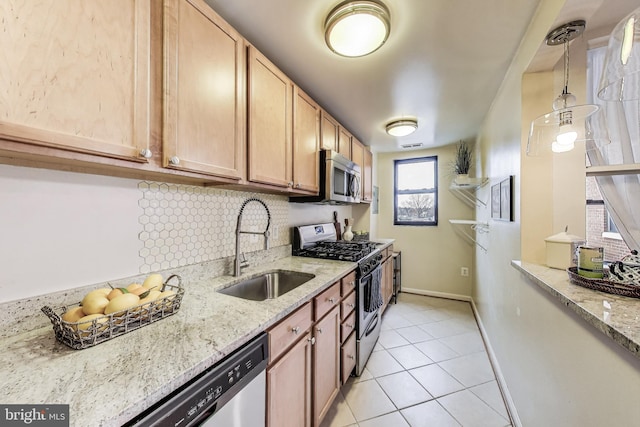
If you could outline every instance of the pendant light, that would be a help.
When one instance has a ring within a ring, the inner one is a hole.
[[[610,36],[605,59],[603,71],[598,91],[598,98],[607,101],[634,101],[640,99],[640,8],[638,8],[617,24]]]
[[[527,155],[533,156],[543,154],[550,150],[555,153],[560,153],[570,151],[574,148],[576,142],[595,139],[593,133],[594,129],[589,120],[599,110],[599,106],[591,104],[577,105],[575,96],[569,92],[569,42],[582,34],[585,28],[585,21],[580,20],[567,23],[551,31],[546,38],[547,45],[552,46],[563,44],[564,50],[563,60],[564,78],[564,84],[562,92],[552,103],[552,111],[532,120],[527,147]]]
[[[386,126],[386,132],[390,135],[396,137],[400,137],[407,136],[411,134],[417,130],[418,126],[417,120],[414,118],[406,118],[389,122]]]
[[[329,48],[339,55],[349,57],[358,57],[367,55],[379,49],[386,41],[390,32],[390,16],[388,8],[384,4],[371,0],[360,0],[356,1],[348,1],[341,3],[330,12],[325,21],[325,40]]]

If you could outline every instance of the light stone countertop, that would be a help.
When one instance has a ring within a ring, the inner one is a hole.
[[[183,283],[185,291],[180,310],[176,314],[132,332],[84,350],[74,350],[56,341],[51,326],[0,339],[0,375],[2,382],[0,401],[4,404],[70,404],[70,426],[118,426],[126,422],[287,315],[355,268],[355,263],[289,256],[245,270],[243,277],[274,269],[292,270],[316,274],[314,279],[276,299],[259,302],[245,300],[221,294],[214,291],[239,280],[229,275]]]
[[[635,298],[620,296],[588,289],[571,283],[566,271],[535,264],[514,260],[511,264],[547,292],[559,299],[562,303],[575,312],[590,324],[628,350],[635,356],[640,358],[640,300]]]

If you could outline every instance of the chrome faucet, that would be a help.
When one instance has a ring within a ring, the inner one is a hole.
[[[247,262],[246,259],[240,260],[240,257],[244,258],[244,254],[240,254],[240,234],[261,234],[264,238],[264,250],[269,249],[269,230],[271,218],[269,209],[265,202],[257,198],[249,198],[241,206],[237,219],[237,224],[235,232],[235,248],[234,271],[234,276],[238,277],[241,273],[241,268],[247,266]],[[264,231],[265,232],[243,231],[241,229],[242,215],[246,205],[251,202],[258,202],[264,207],[267,213],[267,225]]]

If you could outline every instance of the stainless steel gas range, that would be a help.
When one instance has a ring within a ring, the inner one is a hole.
[[[356,334],[357,356],[355,374],[360,376],[380,334],[380,308],[383,302],[381,292],[382,267],[381,269],[382,254],[375,243],[366,241],[338,241],[335,227],[333,223],[324,223],[294,227],[293,232],[294,238],[292,250],[292,255],[336,260],[357,262],[356,275],[357,284],[356,289]]]

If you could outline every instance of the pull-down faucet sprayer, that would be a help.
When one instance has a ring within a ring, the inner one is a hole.
[[[246,261],[241,262],[240,257],[240,234],[261,234],[264,238],[264,248],[265,250],[269,249],[269,230],[271,218],[269,209],[265,202],[257,198],[252,197],[246,200],[241,207],[237,219],[237,224],[235,232],[235,249],[234,272],[234,276],[239,276],[241,272],[241,267],[246,266]],[[267,223],[266,228],[263,232],[243,231],[241,230],[242,216],[246,205],[251,202],[258,202],[264,207],[267,213]],[[245,265],[240,265],[244,263]]]

